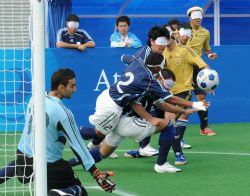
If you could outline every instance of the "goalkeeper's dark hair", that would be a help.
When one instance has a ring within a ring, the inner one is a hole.
[[[169,31],[165,28],[160,26],[155,26],[153,27],[152,27],[150,31],[148,33],[148,40],[147,42],[148,46],[151,46],[151,44],[150,40],[153,39],[151,40],[155,40],[159,37],[166,37],[168,40],[170,37]]]
[[[172,81],[176,81],[176,77],[174,73],[174,72],[169,69],[165,68],[165,69],[160,70],[161,74],[162,75],[165,80],[166,78],[166,80],[171,78],[172,79],[174,80]]]
[[[130,26],[130,18],[127,16],[121,16],[117,18],[116,21],[116,26],[118,26],[119,22],[125,22],[129,25],[127,26]]]
[[[51,91],[57,90],[57,89],[59,85],[64,85],[65,87],[68,83],[68,81],[74,78],[75,78],[75,73],[71,69],[65,68],[67,69],[60,69],[53,73],[52,77],[51,78]]]
[[[70,14],[67,19],[67,22],[72,21],[79,22],[80,20],[78,16],[74,14]]]

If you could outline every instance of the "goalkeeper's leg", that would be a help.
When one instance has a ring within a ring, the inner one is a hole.
[[[0,170],[0,184],[4,183],[5,182],[11,178],[15,176],[15,170],[16,164],[16,160],[11,161],[6,167],[5,167]]]

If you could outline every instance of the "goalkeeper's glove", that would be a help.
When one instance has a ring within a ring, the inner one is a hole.
[[[91,172],[92,175],[96,180],[99,186],[107,192],[111,192],[115,190],[115,188],[116,184],[111,180],[107,177],[115,175],[112,173],[114,172],[103,172],[99,170],[96,168],[95,170]]]

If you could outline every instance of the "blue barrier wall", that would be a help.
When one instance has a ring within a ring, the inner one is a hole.
[[[50,86],[50,77],[53,72],[60,67],[68,67],[74,70],[77,75],[77,89],[71,100],[64,100],[64,103],[71,109],[75,116],[78,125],[82,124],[89,125],[88,116],[94,112],[95,106],[95,101],[100,92],[116,81],[124,67],[120,60],[120,56],[125,53],[132,54],[137,50],[135,49],[127,49],[123,48],[119,49],[111,48],[97,48],[93,49],[89,49],[84,52],[68,49],[46,49],[46,88],[49,92]],[[211,61],[205,58],[206,62],[219,72],[220,80],[220,84],[215,93],[217,96],[208,96],[207,100],[211,101],[211,107],[209,111],[209,119],[210,123],[243,122],[250,122],[250,90],[249,86],[250,82],[250,67],[246,57],[250,54],[250,46],[223,46],[219,47],[213,47],[213,50],[218,53],[219,56],[217,60]],[[198,123],[198,118],[196,114],[191,116],[190,121],[192,123]],[[0,121],[2,122],[7,119],[0,115]],[[0,94],[1,101],[4,99],[3,94]],[[0,62],[2,62],[2,56],[0,55]],[[1,113],[3,113],[3,107],[1,107]],[[21,117],[18,121],[24,121]],[[3,80],[3,75],[1,75],[1,80]],[[0,90],[4,89],[0,85]],[[11,117],[8,121],[11,122]],[[0,130],[3,130],[1,126]]]

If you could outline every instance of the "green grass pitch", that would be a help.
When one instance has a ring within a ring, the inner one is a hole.
[[[125,139],[116,152],[120,155],[118,159],[112,159],[108,158],[97,164],[98,167],[103,170],[111,170],[115,172],[115,176],[112,178],[117,184],[117,190],[112,194],[106,193],[98,188],[93,178],[79,166],[74,168],[79,178],[87,189],[90,196],[120,195],[129,196],[246,196],[250,195],[250,123],[240,123],[238,124],[221,124],[211,125],[211,128],[217,131],[217,136],[209,137],[199,135],[199,129],[198,125],[190,125],[186,131],[185,140],[194,147],[190,150],[185,150],[185,155],[189,162],[186,166],[181,166],[182,172],[169,174],[171,173],[158,174],[153,171],[153,167],[156,159],[156,157],[137,159],[128,159],[123,157],[123,153],[127,150],[137,148],[137,144],[131,140]],[[3,190],[5,186],[9,187],[14,185],[21,186],[16,180],[12,179],[5,184],[0,186],[0,195],[14,195],[14,193],[5,194]],[[152,146],[157,147],[158,134],[152,138]],[[72,154],[68,149],[65,154],[65,159],[71,158]],[[169,155],[169,162],[174,164],[174,156],[172,152]],[[29,195],[29,192],[21,193],[15,195]],[[1,145],[4,141],[4,137],[0,137]],[[0,159],[1,167],[5,164]]]

